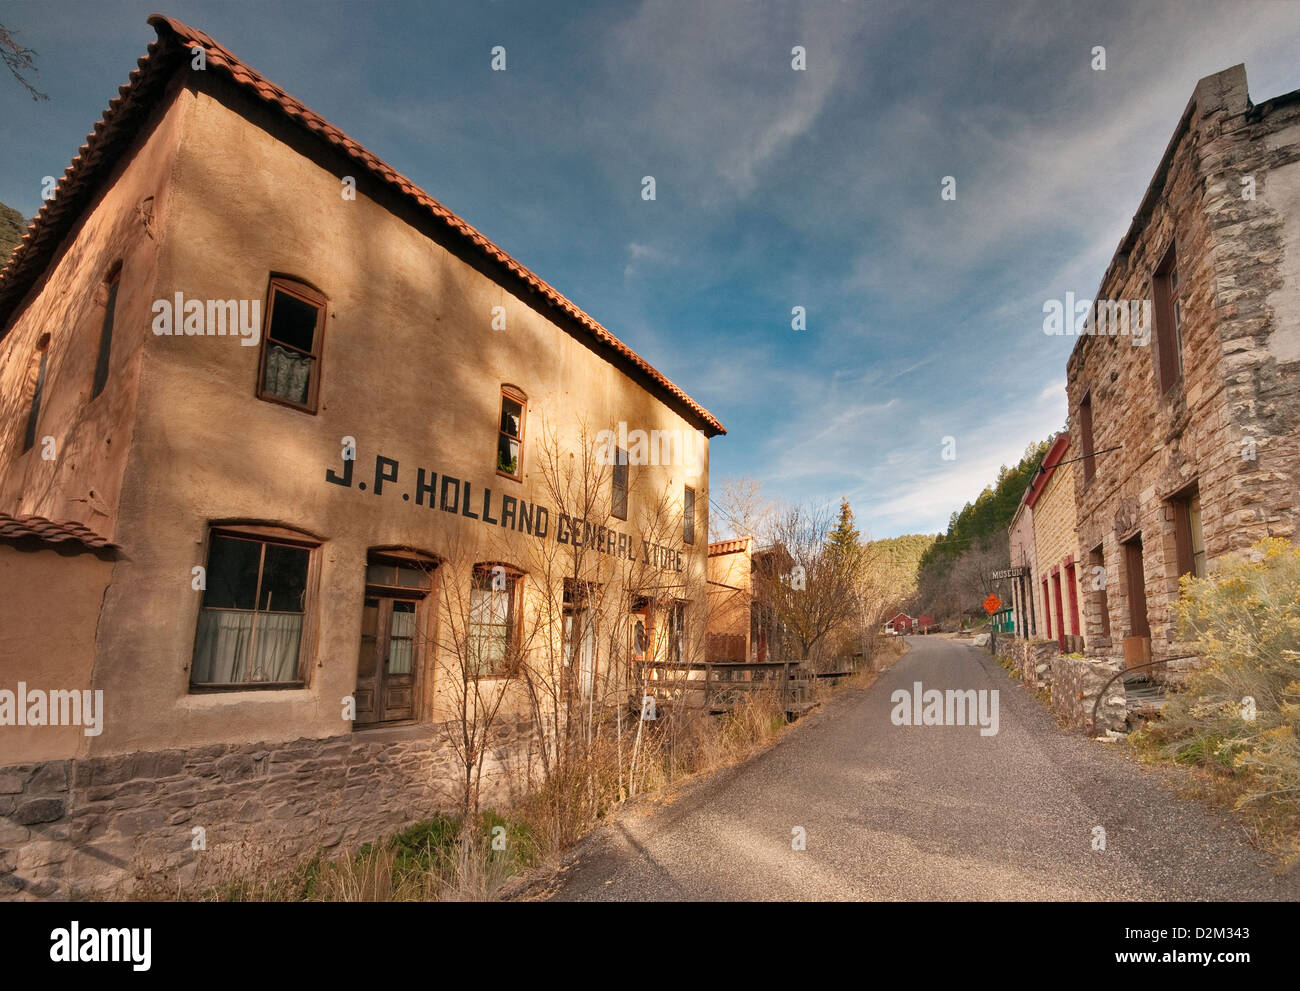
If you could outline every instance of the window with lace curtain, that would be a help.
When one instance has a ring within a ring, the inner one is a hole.
[[[249,527],[214,530],[210,538],[190,682],[195,688],[294,687],[304,683],[302,659],[304,627],[314,545],[270,536],[271,528]]]
[[[312,413],[316,413],[320,374],[319,365],[327,302],[319,292],[304,284],[275,276],[271,280],[261,344],[261,356],[257,394],[259,398],[287,405]]]

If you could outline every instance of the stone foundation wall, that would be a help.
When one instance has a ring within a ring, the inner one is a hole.
[[[464,771],[440,727],[425,726],[324,739],[216,746],[0,767],[0,899],[108,897],[213,883],[224,878],[262,879],[319,849],[350,849],[457,806]],[[527,780],[534,738],[530,722],[501,726],[484,766],[482,805],[503,808],[514,803]]]
[[[1023,682],[1032,689],[1049,688],[1052,682],[1051,659],[1059,654],[1059,647],[1055,641],[1035,640],[1028,640],[1017,638],[999,638],[997,647],[999,655],[1010,659]]]
[[[1011,661],[1024,684],[1032,690],[1049,689],[1051,694],[1050,708],[1072,729],[1086,732],[1090,729],[1093,704],[1102,688],[1111,677],[1120,671],[1122,662],[1116,659],[1061,655],[1057,641],[1002,638],[997,643],[997,655]],[[1096,732],[1100,734],[1107,730],[1126,731],[1126,707],[1123,680],[1119,679],[1109,686],[1097,713]]]
[[[1094,703],[1106,682],[1121,670],[1121,661],[1057,654],[1050,662],[1052,687],[1051,709],[1072,729],[1089,732]],[[1123,679],[1116,679],[1109,687],[1097,710],[1095,733],[1101,734],[1107,730],[1122,732],[1126,730],[1126,703]]]

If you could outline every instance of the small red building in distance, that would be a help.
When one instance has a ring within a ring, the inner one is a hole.
[[[937,623],[934,617],[930,615],[923,614],[914,621],[915,632],[923,633],[927,633],[937,628]]]
[[[912,618],[905,613],[901,612],[886,623],[886,629],[898,634],[906,634],[911,632],[913,623]]]

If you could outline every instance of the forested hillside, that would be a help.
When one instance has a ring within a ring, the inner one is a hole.
[[[7,264],[9,256],[15,246],[19,243],[27,225],[27,221],[19,212],[0,202],[0,268]]]
[[[916,594],[921,561],[923,555],[935,541],[938,535],[932,534],[907,534],[898,537],[872,541],[867,544],[868,555],[890,576],[891,582],[897,587],[900,602],[909,603]]]
[[[960,616],[981,614],[981,603],[993,587],[987,576],[992,571],[1007,567],[1009,559],[1008,528],[1023,495],[1049,446],[1049,439],[1029,445],[1020,461],[1013,467],[1002,466],[995,482],[985,488],[975,500],[952,514],[947,532],[939,536],[922,554],[914,609],[948,619]]]

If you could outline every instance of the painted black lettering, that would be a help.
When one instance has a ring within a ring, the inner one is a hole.
[[[471,491],[471,484],[467,481],[463,483],[463,497],[461,505],[461,514],[465,517],[478,520],[479,516],[470,510]]]
[[[332,469],[327,469],[326,476],[327,482],[348,487],[352,486],[352,480],[354,460],[350,459],[343,460],[344,469],[342,475],[336,475]]]
[[[459,480],[453,477],[444,475],[441,487],[441,496],[440,505],[442,510],[454,513],[458,512],[460,495]],[[454,500],[449,505],[448,494],[448,487],[452,488],[455,496]]]
[[[426,471],[422,468],[417,468],[417,481],[415,493],[415,501],[417,506],[423,506],[425,494],[429,495],[429,508],[435,508],[436,502],[436,473],[430,472],[426,484]]]
[[[377,455],[376,460],[373,492],[377,496],[381,494],[384,483],[397,481],[399,464],[396,460]],[[391,468],[391,475],[386,469]]]

